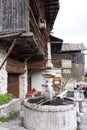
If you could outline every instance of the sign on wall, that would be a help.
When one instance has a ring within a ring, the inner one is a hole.
[[[70,74],[71,73],[71,69],[63,69],[62,72],[63,70],[63,74]]]
[[[63,59],[62,60],[62,68],[71,68],[72,67],[72,63],[71,60]]]

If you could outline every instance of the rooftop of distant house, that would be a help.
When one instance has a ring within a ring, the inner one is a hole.
[[[63,44],[62,45],[62,49],[61,50],[62,52],[69,51],[82,51],[87,50],[87,49],[83,43],[77,43],[79,44],[71,43],[65,43]]]

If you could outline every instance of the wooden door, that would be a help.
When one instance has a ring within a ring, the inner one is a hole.
[[[19,74],[8,74],[8,93],[14,94],[12,95],[16,98],[19,98]]]

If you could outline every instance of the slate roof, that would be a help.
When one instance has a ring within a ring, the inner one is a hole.
[[[72,44],[74,43],[68,44],[70,43],[64,43],[62,46],[61,52],[62,50],[62,52],[67,51],[80,51],[87,50],[84,44],[83,43],[77,44]]]

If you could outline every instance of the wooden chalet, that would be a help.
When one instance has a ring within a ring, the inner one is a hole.
[[[0,40],[1,43],[5,44],[8,48],[15,42],[15,46],[14,46],[10,56],[13,58],[17,57],[19,59],[23,60],[31,56],[37,55],[37,57],[43,57],[47,55],[47,47],[46,45],[49,40],[49,35],[51,30],[52,30],[55,19],[59,9],[59,1],[57,0],[52,0],[48,1],[44,0],[37,0],[39,1],[33,0],[4,0],[0,0]]]
[[[52,60],[55,67],[59,67],[62,68],[62,59],[71,60],[72,64],[76,65],[78,72],[80,72],[81,75],[84,76],[84,71],[85,59],[83,51],[87,50],[86,49],[86,48],[83,43],[75,44],[64,43],[62,46],[61,51],[57,53],[52,55]]]
[[[12,94],[16,97],[20,97],[23,96],[20,91],[22,91],[22,93],[26,94],[27,90],[27,88],[24,90],[24,85],[27,87],[27,83],[28,82],[24,81],[26,76],[24,77],[23,78],[24,74],[25,76],[27,64],[28,66],[28,76],[26,79],[27,81],[27,78],[30,85],[30,76],[33,70],[33,69],[37,69],[37,65],[39,68],[38,63],[40,63],[42,59],[43,61],[43,66],[44,64],[44,59],[48,58],[47,57],[47,44],[50,40],[50,33],[53,27],[55,19],[59,10],[59,0],[12,0],[0,0],[0,45],[1,47],[2,45],[6,52],[6,54],[2,61],[0,63],[0,67],[1,71],[6,62],[7,80],[7,89],[9,93],[14,93]],[[33,68],[31,67],[30,66],[31,62],[36,65]],[[21,76],[21,84],[20,81],[20,74]],[[22,83],[26,82],[25,84]],[[25,66],[26,64],[26,68]]]

